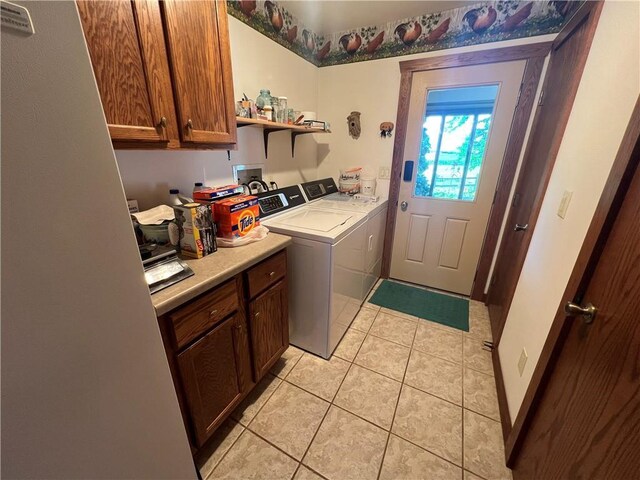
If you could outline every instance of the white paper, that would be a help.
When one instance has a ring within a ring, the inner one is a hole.
[[[0,1],[0,20],[2,26],[30,34],[34,34],[33,24],[29,12],[25,7],[8,2],[4,1]]]
[[[178,261],[174,261],[169,263],[161,264],[146,271],[145,274],[145,278],[148,285],[152,285],[161,281],[167,280],[173,276],[184,271],[184,269]]]
[[[148,210],[132,214],[141,225],[160,225],[166,220],[172,221],[175,218],[174,211],[170,206],[165,205],[161,205]]]

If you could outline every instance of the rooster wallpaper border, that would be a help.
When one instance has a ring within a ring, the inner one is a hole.
[[[326,35],[316,34],[284,7],[271,0],[227,0],[229,14],[315,65],[319,67],[351,63],[520,38],[557,33],[582,2],[578,1],[544,1],[498,0],[481,2],[475,5],[407,18],[380,25],[368,26]]]

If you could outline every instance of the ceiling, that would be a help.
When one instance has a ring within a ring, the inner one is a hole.
[[[436,1],[378,0],[285,0],[277,2],[279,3],[315,33],[324,35],[371,25],[379,25],[388,22],[419,15],[453,9],[478,3],[479,0],[467,1],[452,0]]]

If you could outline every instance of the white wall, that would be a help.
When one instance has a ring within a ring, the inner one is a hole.
[[[233,182],[232,164],[264,164],[266,180],[275,180],[280,186],[316,179],[316,144],[312,134],[297,137],[295,157],[291,157],[290,132],[271,133],[269,141],[269,156],[265,161],[262,130],[254,127],[238,128],[238,150],[231,152],[231,163],[227,159],[227,151],[147,151],[117,150],[116,154],[127,197],[137,199],[142,210],[167,201],[168,189],[172,187],[178,188],[190,196],[194,182],[203,181],[211,185],[221,185]],[[317,84],[318,76],[316,67],[233,17],[229,16],[229,21],[235,98],[240,99],[245,92],[249,98],[256,99],[261,88],[268,88],[274,96],[288,96],[288,107],[303,111],[317,111]]]
[[[513,422],[517,415],[576,259],[603,189],[640,90],[640,50],[639,37],[640,4],[636,2],[605,2],[604,6],[563,140],[559,152],[499,346],[499,351],[510,414]],[[565,220],[560,219],[555,213],[565,189],[574,192]],[[527,351],[529,358],[521,378],[517,369],[517,363],[523,346]]]
[[[546,35],[536,37],[473,46],[399,57],[320,68],[318,82],[318,107],[319,117],[331,123],[333,133],[329,136],[318,139],[318,178],[329,176],[337,177],[340,169],[346,166],[361,166],[376,176],[380,166],[391,167],[394,138],[379,138],[379,124],[385,121],[396,122],[400,81],[399,62],[408,60],[483,50],[552,40],[556,35]],[[360,111],[362,130],[360,138],[356,141],[349,136],[346,118],[353,111]],[[386,196],[389,188],[389,180],[378,179],[377,193]]]
[[[27,37],[2,28],[2,456],[2,478],[151,478],[194,479],[196,475],[152,304],[149,296],[84,39],[74,2],[24,2],[31,12],[36,34]]]

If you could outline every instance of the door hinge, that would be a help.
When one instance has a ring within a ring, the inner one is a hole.
[[[540,106],[544,105],[544,90],[542,90],[540,94],[538,102],[538,106]]]
[[[483,341],[483,349],[485,350],[492,351],[494,350],[494,346],[493,342],[489,341]]]
[[[519,89],[516,101],[516,106],[515,104],[516,108],[519,104],[521,96],[523,85],[523,83],[521,83]]]

